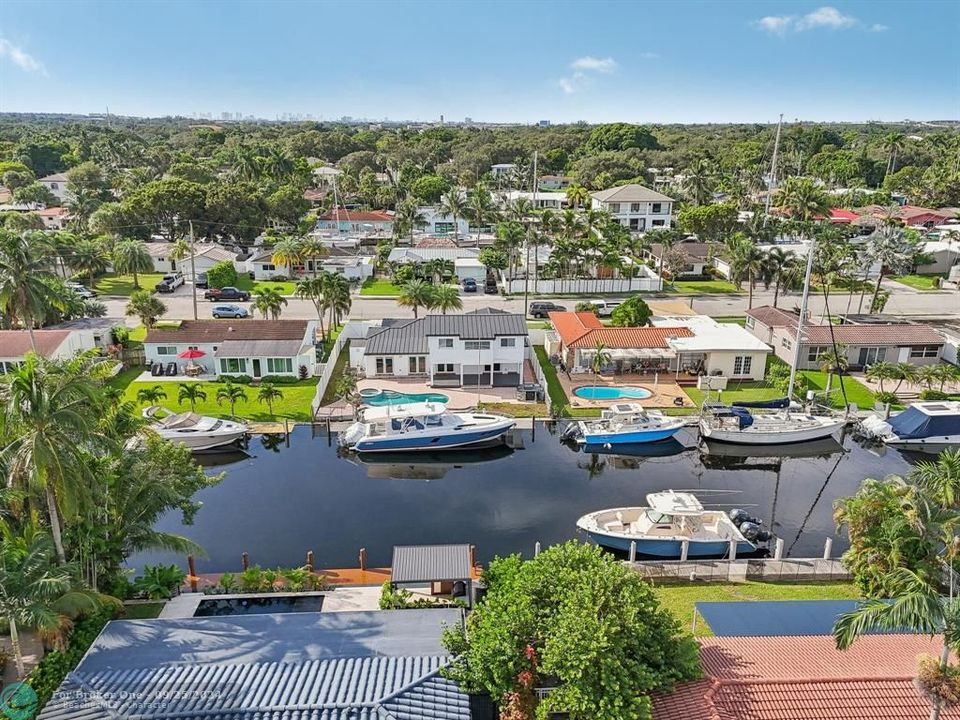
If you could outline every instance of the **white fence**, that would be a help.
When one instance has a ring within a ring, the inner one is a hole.
[[[326,362],[318,366],[318,372],[316,373],[319,377],[312,405],[313,416],[315,416],[329,384],[332,379],[335,367],[340,354],[347,342],[352,339],[365,338],[368,330],[374,323],[347,321],[337,338]]]
[[[655,292],[661,290],[661,282],[659,276],[645,277],[601,279],[585,278],[551,279],[529,280],[529,284],[522,278],[504,281],[505,290],[509,294],[523,293],[526,288],[530,293],[541,294],[577,294],[582,295],[605,294],[626,294],[636,292]]]
[[[535,352],[533,344],[527,347],[527,358],[530,362],[533,368],[537,381],[542,388],[547,408],[552,413],[552,408],[548,385],[542,368]]]

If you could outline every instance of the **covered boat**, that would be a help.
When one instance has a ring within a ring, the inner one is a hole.
[[[878,416],[871,416],[863,420],[861,428],[866,434],[880,440],[890,446],[908,449],[920,449],[939,450],[960,445],[960,401],[923,401],[914,403],[905,410],[885,420]]]
[[[228,420],[199,415],[193,412],[176,413],[163,407],[154,405],[143,409],[143,417],[152,421],[149,428],[168,441],[181,443],[193,451],[208,450],[234,444],[245,437],[248,431],[244,424]]]
[[[751,413],[748,408],[705,403],[702,409],[699,425],[702,437],[714,441],[753,445],[774,445],[805,442],[836,436],[846,423],[845,418],[831,415],[814,415],[808,412],[786,409],[780,412],[762,413]]]
[[[645,410],[642,406],[636,403],[614,404],[602,411],[600,420],[584,421],[569,424],[563,433],[563,439],[573,439],[586,445],[613,446],[654,442],[670,438],[684,426],[685,422],[683,418],[665,416],[658,412]]]
[[[501,438],[517,424],[513,418],[485,413],[449,411],[443,403],[421,402],[408,404],[367,407],[360,411],[360,418],[339,435],[340,447],[359,452],[378,452],[417,451],[474,447],[487,444]]]
[[[637,552],[646,555],[665,558],[723,557],[729,554],[731,543],[735,543],[737,554],[757,551],[758,544],[770,540],[770,534],[760,526],[760,522],[741,510],[731,510],[729,514],[718,510],[706,510],[695,496],[689,493],[670,491],[647,494],[648,507],[622,507],[596,511],[583,516],[577,522],[578,528],[585,531],[598,545],[627,552],[632,543],[636,543]]]

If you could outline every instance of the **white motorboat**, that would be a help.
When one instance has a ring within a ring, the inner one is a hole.
[[[176,413],[163,407],[154,405],[143,409],[143,417],[152,421],[150,428],[167,441],[181,443],[193,451],[208,450],[232,444],[245,437],[248,431],[247,427],[241,423],[197,414],[193,412]]]
[[[926,450],[937,451],[960,445],[960,401],[922,401],[913,403],[905,410],[885,420],[876,415],[865,418],[861,424],[861,430],[869,436],[879,440],[889,446],[910,450]]]
[[[340,446],[358,452],[417,451],[474,447],[496,441],[514,427],[517,422],[512,418],[486,413],[449,411],[444,404],[433,402],[415,403],[369,407],[360,410],[360,418],[339,435]]]
[[[563,439],[573,439],[585,445],[596,445],[602,447],[654,442],[669,439],[685,425],[684,418],[663,416],[660,412],[646,410],[637,403],[614,404],[602,411],[600,420],[574,422],[566,427],[562,435]]]
[[[577,522],[578,528],[585,531],[598,545],[627,552],[635,542],[637,552],[646,555],[667,558],[723,557],[729,553],[731,544],[735,544],[737,554],[756,551],[758,544],[769,541],[771,536],[756,519],[739,509],[731,510],[729,514],[718,510],[706,510],[695,496],[689,493],[670,490],[646,495],[648,506],[615,508],[593,512],[583,516]]]
[[[699,423],[702,437],[714,441],[751,445],[775,445],[807,442],[836,436],[846,424],[845,418],[831,415],[816,415],[786,408],[781,411],[762,413],[753,413],[747,408],[706,403],[703,408]]]

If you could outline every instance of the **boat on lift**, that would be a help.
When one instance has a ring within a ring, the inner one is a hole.
[[[362,409],[358,420],[340,434],[338,443],[345,449],[363,453],[423,451],[441,449],[470,448],[500,440],[517,424],[513,418],[487,413],[449,411],[442,402],[418,402],[406,404],[367,407]]]
[[[907,450],[919,450],[936,452],[950,448],[960,446],[960,401],[921,401],[912,403],[907,409],[886,419],[876,415],[870,416],[863,420],[860,427],[861,432],[892,447]]]
[[[720,510],[707,510],[693,494],[670,490],[646,495],[647,506],[613,508],[594,512],[581,516],[576,525],[600,546],[628,552],[633,542],[639,554],[664,558],[682,558],[686,547],[686,558],[721,557],[729,554],[731,543],[735,543],[737,555],[755,552],[761,544],[769,541],[772,536],[758,520],[739,508],[726,513]]]
[[[584,445],[600,446],[604,447],[656,442],[670,438],[686,424],[683,418],[666,416],[656,411],[649,411],[636,403],[614,404],[601,412],[601,418],[597,420],[580,421],[569,424],[564,430],[561,438],[573,440]]]
[[[204,451],[234,444],[246,437],[248,432],[246,425],[233,421],[199,415],[193,412],[176,413],[161,406],[153,405],[144,409],[142,415],[151,421],[149,428],[165,440],[181,443],[193,451]]]

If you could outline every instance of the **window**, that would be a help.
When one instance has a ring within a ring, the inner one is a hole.
[[[940,345],[925,345],[923,346],[912,346],[910,352],[910,358],[935,358],[939,357]]]
[[[748,315],[746,318],[745,325],[748,328],[754,328],[755,326],[755,319],[751,316]]]
[[[792,348],[792,342],[789,338],[785,337],[784,337],[782,338],[781,339],[781,346],[785,348],[790,349]]]
[[[660,214],[662,211],[662,203],[652,203],[651,213],[655,214]]]
[[[483,341],[465,341],[464,345],[466,350],[490,350],[490,341],[485,340]]]
[[[736,356],[734,362],[734,375],[748,375],[750,372],[752,364],[752,356]]]
[[[276,269],[275,265],[271,264],[264,264],[261,266],[263,271],[272,271]]]
[[[639,219],[635,218],[633,218],[629,220],[629,229],[632,230],[638,230],[639,228]]]
[[[439,338],[439,348],[448,348],[452,349],[454,346],[454,338]]]
[[[436,365],[436,373],[454,373],[454,364],[450,363],[441,363]]]
[[[630,208],[630,212],[633,213],[639,213],[640,211],[640,203],[631,203]]]
[[[54,182],[53,181],[50,185],[51,190],[55,190],[59,189],[59,187],[58,183]]]
[[[620,212],[620,203],[608,203],[608,211],[613,214],[616,214]]]
[[[272,374],[277,373],[293,373],[293,363],[292,358],[267,358],[267,371]]]
[[[385,358],[379,356],[376,360],[376,374],[393,374],[393,358],[389,357]]]
[[[158,355],[178,355],[176,346],[158,346],[156,351]]]
[[[423,356],[408,356],[409,369],[409,373],[414,374],[422,374],[426,373],[426,358]]]
[[[653,221],[652,219],[651,225],[657,227],[661,227],[665,225],[665,221],[663,220],[654,219]]]
[[[809,346],[808,351],[807,358],[808,362],[814,362],[818,361],[819,357],[827,352],[829,348],[825,346]]]
[[[220,367],[221,373],[230,374],[246,374],[246,359],[242,358],[221,358],[220,363]]]
[[[434,223],[434,233],[440,235],[452,234],[454,230],[455,226],[453,222],[438,222],[440,221]]]
[[[500,347],[516,347],[516,338],[511,337],[509,338],[500,338]]]
[[[501,372],[501,363],[495,363],[494,362],[493,367],[494,372]]]

